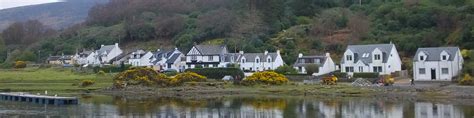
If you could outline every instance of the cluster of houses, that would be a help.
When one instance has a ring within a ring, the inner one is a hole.
[[[151,67],[156,70],[161,71],[172,70],[182,72],[186,69],[199,68],[223,68],[237,65],[245,72],[251,72],[273,70],[285,64],[278,49],[276,52],[248,53],[241,51],[234,53],[230,53],[225,45],[195,45],[186,53],[181,52],[177,48],[169,50],[158,49],[154,51],[137,50],[126,53],[120,48],[118,42],[113,45],[103,45],[97,50],[85,50],[78,52],[74,55],[50,56],[47,61],[51,64],[59,64],[68,65],[77,64],[85,67],[90,66],[110,65],[129,64],[133,66],[147,67]],[[391,43],[389,44],[349,45],[343,55],[340,61],[340,65],[336,64],[329,53],[322,55],[304,55],[300,53],[296,61],[293,66],[299,73],[306,74],[306,67],[310,64],[315,64],[319,66],[319,71],[312,74],[316,76],[327,74],[336,71],[340,71],[352,76],[355,73],[378,73],[381,75],[386,75],[402,71],[402,62],[395,45]],[[413,59],[413,77],[415,81],[449,81],[460,74],[463,64],[463,60],[459,47],[438,47],[434,48],[419,48]]]

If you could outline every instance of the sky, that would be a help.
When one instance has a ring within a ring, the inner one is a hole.
[[[0,0],[0,10],[10,8],[25,6],[31,5],[35,5],[49,3],[58,2],[65,1],[63,0]]]

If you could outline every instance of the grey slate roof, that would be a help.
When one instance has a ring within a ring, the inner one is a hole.
[[[168,58],[172,56],[171,54],[172,54],[174,50],[162,50],[154,52],[153,51],[153,56],[150,58],[155,58],[156,60],[151,63],[155,63],[158,62],[162,60],[162,58]]]
[[[425,61],[440,61],[441,59],[441,54],[444,50],[445,51],[450,55],[448,61],[453,61],[455,57],[456,53],[457,53],[461,50],[457,47],[432,47],[430,48],[420,48],[418,49],[414,58],[414,61],[418,61],[419,58],[417,58],[420,52],[424,52],[427,56]]]
[[[393,44],[372,44],[370,45],[349,45],[347,48],[347,50],[351,50],[354,54],[354,62],[358,62],[359,60],[366,64],[372,63],[372,52],[376,49],[378,49],[382,51],[382,62],[385,63],[387,62],[389,55],[393,47],[395,47],[395,45]],[[345,57],[344,57],[340,59],[343,64],[345,61]],[[364,57],[363,58],[364,54],[368,54],[368,56]]]
[[[105,53],[103,52],[109,53],[114,47],[115,49],[115,45],[108,45],[101,47],[97,52],[100,54]]]
[[[305,56],[298,58],[295,63],[294,66],[297,67],[301,67],[305,66],[309,64],[317,64],[321,66],[323,66],[320,64],[324,64],[327,59],[327,57],[325,56]],[[320,61],[320,63],[313,62],[311,63],[305,61],[304,63],[300,63],[300,61],[298,61],[302,59],[306,59],[304,60],[312,59],[314,62],[314,59],[319,59]]]
[[[225,49],[226,49],[224,45],[195,45],[196,49],[203,55],[217,55],[221,54],[221,52]]]
[[[167,63],[174,63],[178,58],[179,60],[179,56],[182,54],[180,53],[175,53],[177,54],[173,54],[166,62]]]
[[[271,57],[273,62],[275,61],[278,55],[277,53],[268,53],[266,56],[265,53],[245,53],[239,58],[245,57],[247,63],[248,62],[255,62],[256,57],[259,57],[260,58],[260,62],[267,62],[267,57],[269,56]]]

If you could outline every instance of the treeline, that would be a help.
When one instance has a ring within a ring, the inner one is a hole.
[[[212,43],[227,44],[231,51],[243,50],[247,52],[259,52],[265,50],[274,51],[281,48],[286,64],[293,64],[298,53],[315,54],[321,54],[327,51],[333,54],[341,54],[347,44],[384,43],[395,42],[405,62],[409,62],[418,47],[443,46],[451,45],[460,47],[464,49],[473,49],[474,45],[474,0],[112,0],[108,3],[95,6],[90,10],[89,15],[85,22],[71,27],[53,35],[47,33],[43,36],[33,35],[12,40],[11,35],[15,35],[13,25],[2,33],[3,40],[7,46],[21,44],[29,47],[24,49],[32,50],[33,55],[40,55],[43,60],[47,55],[70,54],[81,48],[96,48],[103,44],[112,44],[118,41],[122,44],[155,41],[162,41],[164,45],[174,45],[186,52],[195,43]]]

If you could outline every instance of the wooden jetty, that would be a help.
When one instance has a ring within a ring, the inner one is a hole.
[[[78,99],[75,97],[59,97],[55,96],[37,95],[30,94],[28,93],[17,92],[15,93],[0,93],[0,100],[9,101],[27,102],[39,104],[59,105],[71,105],[78,104]]]

